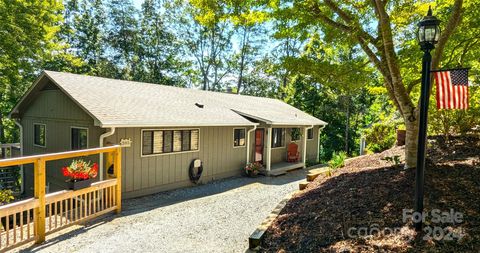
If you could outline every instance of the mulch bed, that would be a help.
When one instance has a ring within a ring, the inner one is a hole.
[[[404,151],[400,146],[378,154],[365,156],[349,160],[344,168],[339,170],[331,177],[319,177],[304,191],[294,196],[287,204],[278,217],[267,231],[262,244],[261,252],[480,252],[480,138],[476,137],[451,138],[448,143],[441,137],[429,138],[429,148],[425,178],[425,211],[436,209],[446,213],[452,209],[463,214],[463,222],[457,223],[446,222],[442,223],[434,222],[428,218],[425,225],[431,228],[438,227],[443,231],[437,230],[436,235],[427,232],[416,234],[410,218],[405,223],[402,218],[404,209],[412,209],[414,205],[414,189],[415,169],[403,169],[403,164],[396,165],[381,159],[390,156],[400,155],[402,160]],[[445,240],[441,233],[453,235],[452,240]]]

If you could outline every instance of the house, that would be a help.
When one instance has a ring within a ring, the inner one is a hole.
[[[319,133],[326,123],[279,100],[274,99],[182,88],[138,82],[118,80],[59,72],[44,71],[12,111],[10,115],[21,129],[22,155],[29,155],[90,148],[119,143],[123,140],[131,140],[131,146],[124,149],[122,160],[123,179],[122,188],[125,197],[134,197],[186,186],[194,184],[189,180],[189,167],[193,160],[199,159],[203,165],[202,182],[239,175],[247,163],[257,161],[263,163],[267,174],[305,166],[307,160],[318,161]],[[47,183],[50,191],[65,189],[64,179],[60,172],[61,167],[67,165],[68,160],[57,164],[47,164]],[[293,163],[286,163],[287,144],[297,142],[300,155],[298,161]],[[100,162],[100,178],[108,177],[108,159],[101,156],[90,159]],[[25,189],[28,193],[32,188],[32,169],[25,169]]]

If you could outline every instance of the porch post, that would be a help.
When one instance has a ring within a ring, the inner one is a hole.
[[[270,172],[271,168],[271,146],[272,128],[270,127],[266,129],[267,131],[267,144],[266,161],[266,167],[267,175]]]
[[[308,136],[307,135],[307,131],[308,127],[304,127],[303,130],[302,137],[303,135],[302,150],[302,158],[303,168],[306,168],[306,154],[307,140]]]

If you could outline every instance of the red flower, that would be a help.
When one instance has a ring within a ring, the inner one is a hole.
[[[63,175],[66,177],[68,177],[70,174],[69,170],[68,172],[68,167],[63,167],[62,170]]]

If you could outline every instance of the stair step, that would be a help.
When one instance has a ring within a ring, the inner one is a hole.
[[[308,186],[309,182],[300,182],[299,185],[299,190],[303,190]]]

